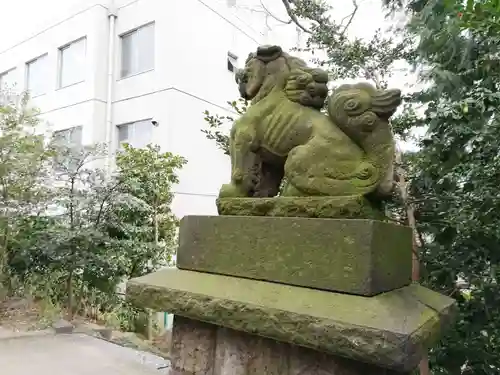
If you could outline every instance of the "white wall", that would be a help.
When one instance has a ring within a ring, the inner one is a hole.
[[[173,206],[174,213],[181,217],[187,214],[216,214],[215,199],[221,185],[229,180],[229,158],[216,148],[215,142],[207,140],[201,130],[207,126],[202,111],[207,110],[214,114],[233,114],[226,102],[237,99],[238,93],[233,74],[227,70],[227,52],[238,55],[238,64],[241,68],[249,52],[255,51],[258,45],[266,43],[285,44],[282,40],[295,41],[295,28],[291,28],[291,38],[283,28],[271,34],[265,24],[263,14],[250,10],[246,6],[229,8],[226,0],[184,0],[180,1],[150,0],[115,0],[117,14],[115,35],[114,86],[112,110],[113,136],[117,138],[116,125],[155,117],[159,125],[153,129],[153,142],[159,144],[163,149],[185,157],[189,162],[180,173],[180,183],[174,188],[177,193]],[[25,63],[48,52],[50,88],[46,94],[33,99],[33,104],[40,108],[43,119],[51,124],[52,131],[83,125],[83,143],[103,142],[106,138],[107,63],[109,35],[108,0],[83,0],[78,3],[72,0],[74,6],[66,8],[64,15],[52,17],[54,23],[41,30],[33,30],[27,39],[0,53],[0,73],[16,66],[20,90],[25,88]],[[150,22],[155,22],[155,66],[153,70],[126,78],[120,78],[121,35]],[[86,37],[86,58],[85,81],[58,90],[57,81],[59,53],[58,48],[81,37]]]
[[[155,70],[150,72],[117,81],[115,95],[117,101],[137,95],[141,95],[172,87],[225,107],[227,102],[238,95],[233,76],[227,70],[227,55],[228,51],[238,55],[242,66],[249,52],[255,50],[260,40],[249,31],[244,29],[244,25],[237,25],[235,19],[231,20],[227,6],[221,10],[214,9],[219,2],[210,1],[213,11],[198,0],[188,0],[168,2],[168,12],[166,4],[158,0],[141,0],[119,9],[119,16],[117,20],[117,36],[152,21],[155,21],[156,50]],[[118,44],[115,66],[118,73],[120,65],[120,53]],[[225,9],[226,15],[221,12]]]
[[[33,98],[32,103],[41,110],[41,118],[51,124],[52,130],[61,130],[72,126],[83,125],[83,138],[85,143],[91,143],[99,140],[99,130],[104,126],[104,117],[97,115],[103,112],[105,96],[96,90],[98,80],[105,72],[102,61],[102,50],[106,48],[107,41],[102,38],[102,25],[106,23],[106,9],[100,6],[94,6],[76,15],[69,20],[38,35],[14,47],[0,53],[0,73],[15,67],[17,82],[16,89],[21,91],[26,89],[26,63],[42,55],[47,54],[48,73],[46,78],[48,83],[47,93]],[[59,48],[71,42],[84,37],[86,38],[86,67],[83,81],[67,87],[59,88],[58,83]]]
[[[180,172],[180,184],[174,188],[177,193],[173,203],[173,212],[180,217],[189,214],[216,214],[215,200],[221,185],[229,180],[230,170],[229,158],[217,149],[214,142],[206,139],[201,130],[207,126],[202,112],[208,109],[211,113],[232,114],[226,101],[238,99],[238,93],[233,74],[227,70],[227,55],[229,51],[237,55],[242,66],[248,53],[255,50],[264,37],[242,23],[223,2],[190,0],[168,2],[168,12],[164,3],[154,0],[141,0],[119,9],[116,34],[117,38],[124,33],[151,22],[155,21],[155,70],[116,81],[113,109],[113,122],[118,124],[155,117],[159,125],[153,129],[153,138],[163,149],[185,157],[189,162]],[[118,42],[114,71],[120,72],[120,47]]]

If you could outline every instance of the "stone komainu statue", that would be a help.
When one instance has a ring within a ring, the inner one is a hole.
[[[252,101],[246,112],[235,122],[230,133],[231,182],[221,187],[220,198],[233,197],[271,197],[277,195],[284,178],[281,196],[376,196],[381,198],[390,195],[393,185],[394,140],[388,121],[401,103],[401,90],[379,90],[367,83],[340,86],[328,97],[328,75],[324,70],[308,67],[304,61],[284,53],[279,46],[263,46],[249,55],[244,69],[237,72],[236,80],[242,97]],[[326,100],[327,115],[321,112]]]

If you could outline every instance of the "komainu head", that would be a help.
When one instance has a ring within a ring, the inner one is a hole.
[[[334,90],[329,100],[328,111],[331,118],[347,134],[355,141],[360,142],[375,130],[381,122],[387,123],[390,117],[394,114],[401,102],[401,91],[397,89],[377,89],[369,83],[359,83],[351,85],[343,85]]]
[[[319,109],[323,107],[328,93],[328,74],[320,69],[309,68],[303,60],[289,55],[278,46],[260,46],[255,53],[250,53],[246,61],[245,68],[237,72],[236,79],[242,97],[255,103],[274,92],[283,91],[290,100],[306,106]]]

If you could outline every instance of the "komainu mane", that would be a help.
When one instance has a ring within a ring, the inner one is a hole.
[[[278,194],[283,178],[286,182],[280,193],[281,197],[306,196],[369,196],[386,197],[391,193],[393,184],[392,175],[394,152],[394,142],[389,120],[401,102],[401,90],[379,90],[367,83],[340,86],[328,97],[328,74],[323,70],[308,67],[304,61],[284,53],[279,46],[263,46],[249,55],[244,69],[238,72],[236,77],[242,97],[252,101],[247,111],[234,124],[230,134],[231,182],[221,187],[220,198],[239,197],[272,197]],[[327,114],[321,112],[326,100]]]

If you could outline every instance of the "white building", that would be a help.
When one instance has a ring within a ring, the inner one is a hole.
[[[207,126],[203,119],[203,110],[221,114],[229,114],[227,100],[235,100],[238,96],[231,65],[242,66],[249,52],[254,51],[259,44],[279,44],[288,49],[300,41],[300,35],[292,25],[279,25],[258,8],[258,0],[115,0],[115,2],[88,0],[81,2],[70,11],[22,40],[12,40],[12,46],[0,52],[0,85],[10,85],[15,83],[18,90],[29,90],[33,99],[33,104],[40,109],[42,119],[51,125],[52,130],[61,131],[84,144],[107,142],[115,150],[120,141],[127,141],[138,148],[150,143],[159,144],[163,149],[185,157],[189,162],[180,173],[181,183],[175,188],[176,194],[172,211],[180,217],[189,214],[216,214],[215,201],[219,186],[229,180],[229,159],[200,131]],[[281,0],[267,0],[275,8],[281,6]]]

